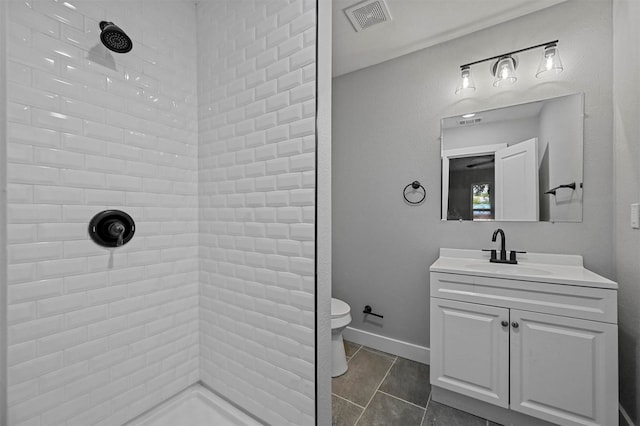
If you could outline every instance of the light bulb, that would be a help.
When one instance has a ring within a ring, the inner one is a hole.
[[[476,90],[475,83],[471,74],[470,67],[466,66],[461,68],[461,74],[460,81],[456,89],[455,94],[465,94]]]
[[[547,57],[545,67],[547,71],[552,69],[553,65],[553,58],[551,57]]]
[[[496,88],[507,84],[513,84],[517,79],[515,71],[516,65],[515,59],[511,56],[507,56],[500,58],[496,64],[494,64],[493,71],[495,78],[493,84]]]

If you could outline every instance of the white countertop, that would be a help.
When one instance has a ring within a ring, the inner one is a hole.
[[[618,289],[618,284],[589,270],[584,268],[582,256],[553,254],[533,253],[517,254],[518,264],[502,264],[489,262],[490,253],[479,250],[449,249],[441,247],[439,259],[431,265],[430,271],[457,274],[540,282],[598,288]]]

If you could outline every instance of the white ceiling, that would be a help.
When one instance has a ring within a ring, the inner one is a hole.
[[[382,23],[356,33],[343,11],[347,7],[357,4],[363,0],[333,0],[333,73],[334,77],[363,68],[480,30],[559,3],[566,0],[386,0],[392,18],[390,22]]]

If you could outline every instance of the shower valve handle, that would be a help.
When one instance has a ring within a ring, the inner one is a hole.
[[[123,245],[123,237],[125,230],[125,226],[121,223],[123,222],[116,221],[109,226],[109,232],[112,236],[117,237],[116,246],[117,247],[119,247]]]

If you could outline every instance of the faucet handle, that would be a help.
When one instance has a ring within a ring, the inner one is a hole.
[[[512,250],[510,252],[510,261],[516,261],[516,254],[519,253],[523,254],[527,252],[526,251],[522,251]]]
[[[490,258],[494,260],[497,259],[497,250],[495,249],[482,249],[483,252],[491,252]]]

